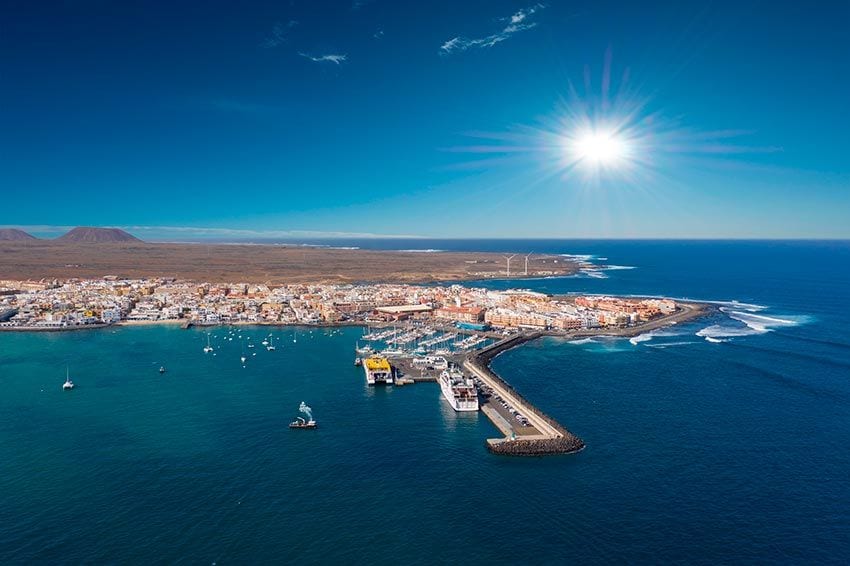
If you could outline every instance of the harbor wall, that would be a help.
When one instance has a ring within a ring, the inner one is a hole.
[[[585,446],[583,441],[564,427],[553,418],[546,414],[525,398],[490,368],[490,363],[494,357],[507,350],[543,336],[543,331],[512,336],[472,354],[467,357],[467,362],[511,393],[523,406],[524,410],[533,413],[561,434],[557,437],[526,439],[519,438],[487,439],[486,444],[487,449],[492,453],[505,455],[532,456],[573,453],[582,450]]]

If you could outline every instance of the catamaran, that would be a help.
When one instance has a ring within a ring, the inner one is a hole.
[[[63,390],[70,390],[74,388],[74,383],[70,380],[69,373],[69,369],[66,365],[66,379],[63,385]]]
[[[210,341],[210,337],[208,333],[207,336],[207,344],[203,349],[204,353],[208,353],[213,351],[215,349],[211,346]]]

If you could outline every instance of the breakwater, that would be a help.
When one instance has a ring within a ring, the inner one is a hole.
[[[533,433],[518,435],[513,432],[509,433],[505,426],[509,422],[498,416],[495,410],[485,411],[497,427],[507,435],[503,438],[487,439],[484,443],[490,452],[495,454],[525,456],[536,456],[573,453],[582,450],[585,446],[584,442],[525,398],[490,368],[490,361],[500,353],[542,336],[543,332],[532,332],[512,336],[467,356],[463,366],[479,378],[496,394],[507,402],[517,411],[526,416],[533,428]]]

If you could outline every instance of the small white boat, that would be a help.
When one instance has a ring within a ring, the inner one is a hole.
[[[269,351],[273,351],[277,348],[274,346],[273,339],[272,337],[271,340],[271,341],[267,343],[266,349]]]
[[[208,341],[207,339],[207,344],[203,349],[204,353],[208,353],[213,351],[213,348],[210,343],[210,338],[209,334],[207,335]]]
[[[74,388],[75,387],[74,383],[70,380],[69,374],[69,370],[66,366],[66,379],[64,383],[63,384],[63,390],[70,390]]]

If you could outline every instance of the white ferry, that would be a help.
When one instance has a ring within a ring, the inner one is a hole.
[[[391,384],[394,382],[392,368],[387,358],[378,355],[374,355],[367,358],[363,359],[362,363],[368,385],[385,384]]]
[[[439,380],[442,393],[445,398],[455,411],[461,412],[472,411],[478,411],[479,405],[477,390],[472,379],[464,376],[461,370],[456,367],[451,367],[441,373]]]

